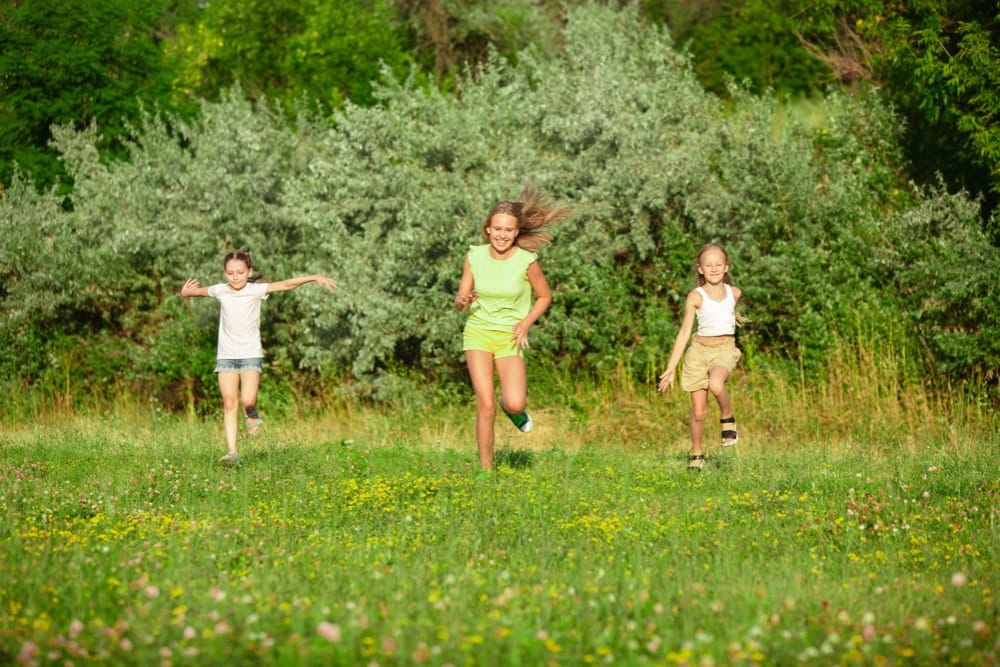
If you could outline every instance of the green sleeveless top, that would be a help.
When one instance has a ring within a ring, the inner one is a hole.
[[[493,331],[511,331],[514,325],[525,317],[530,310],[532,298],[531,286],[527,278],[527,267],[537,260],[537,255],[518,247],[509,258],[502,260],[494,259],[489,252],[490,244],[471,246],[468,257],[478,298],[470,304],[467,325]]]

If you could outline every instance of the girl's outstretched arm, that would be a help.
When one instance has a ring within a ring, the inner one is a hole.
[[[200,284],[197,280],[192,278],[187,280],[181,288],[181,297],[208,297],[208,289],[200,286]]]
[[[682,357],[690,339],[693,328],[696,311],[701,305],[701,296],[693,289],[688,295],[685,301],[685,309],[681,327],[676,338],[667,367],[659,379],[658,391],[664,391],[674,383],[676,368]]]
[[[336,281],[329,277],[317,274],[298,277],[267,283],[267,293],[288,291],[310,282],[315,282],[321,285],[329,291],[333,292],[336,285]]]

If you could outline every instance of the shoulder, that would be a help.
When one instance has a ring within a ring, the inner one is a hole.
[[[228,285],[221,283],[217,283],[207,287],[207,292],[208,296],[214,298],[219,296],[223,294],[228,290]]]
[[[526,267],[537,261],[538,257],[537,253],[525,250],[523,248],[517,247],[515,251],[515,259]]]
[[[696,287],[689,292],[685,300],[686,306],[698,308],[702,305],[703,299],[703,291],[700,287]]]
[[[489,258],[488,251],[488,244],[484,244],[482,245],[474,245],[469,247],[469,250],[466,256],[466,260],[473,264],[477,264]]]
[[[734,300],[737,301],[741,298],[742,290],[734,285],[728,285],[731,291]]]

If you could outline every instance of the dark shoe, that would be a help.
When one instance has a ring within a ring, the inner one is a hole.
[[[511,421],[521,432],[526,433],[530,432],[533,428],[533,422],[526,410],[521,412],[522,413],[514,414],[510,413],[504,410],[505,413]]]
[[[687,469],[690,471],[695,471],[700,472],[703,468],[705,464],[705,454],[688,454],[688,462]]]

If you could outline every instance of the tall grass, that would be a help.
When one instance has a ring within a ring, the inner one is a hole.
[[[0,661],[27,664],[625,664],[995,664],[1000,513],[995,414],[941,399],[878,372],[879,359],[835,358],[823,386],[792,382],[758,369],[742,372],[731,381],[742,437],[735,451],[709,448],[709,464],[700,475],[684,471],[688,404],[682,391],[661,395],[626,364],[597,382],[562,374],[531,378],[534,433],[525,435],[498,421],[498,480],[476,485],[471,400],[394,408],[337,401],[313,413],[267,412],[264,433],[240,441],[244,466],[234,472],[215,467],[223,439],[218,421],[166,414],[127,402],[85,414],[50,413],[33,423],[7,423],[0,444]]]

